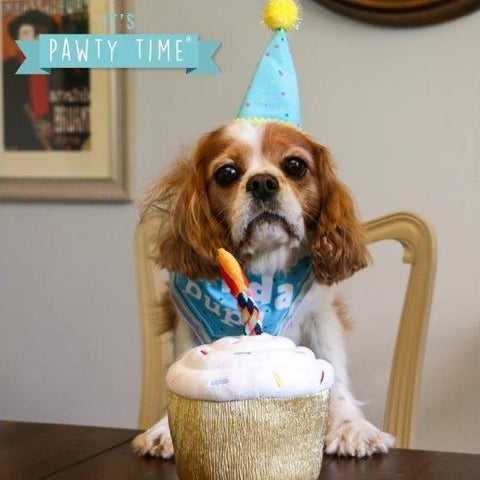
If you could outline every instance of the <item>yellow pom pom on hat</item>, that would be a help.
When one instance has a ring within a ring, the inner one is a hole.
[[[271,0],[264,6],[263,17],[263,21],[270,29],[275,30],[283,29],[287,31],[297,26],[299,21],[299,8],[297,4],[294,0]]]
[[[293,0],[269,0],[263,10],[263,23],[274,31],[272,38],[263,53],[249,87],[244,97],[236,119],[245,119],[254,124],[274,121],[291,125],[297,128],[301,128],[301,112],[297,78],[287,39],[287,31],[297,27],[299,23],[299,5]]]

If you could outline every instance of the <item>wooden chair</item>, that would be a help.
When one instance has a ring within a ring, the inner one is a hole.
[[[424,349],[436,269],[436,245],[434,232],[427,222],[416,213],[400,212],[370,221],[365,224],[368,243],[384,240],[397,240],[404,248],[403,261],[411,265],[410,273],[398,330],[390,377],[383,428],[397,437],[397,447],[408,448],[412,441],[412,431],[424,356]],[[159,312],[159,292],[164,288],[157,268],[153,260],[156,237],[163,218],[158,214],[147,217],[136,227],[135,248],[143,354],[143,368],[139,428],[148,428],[165,413],[167,399],[165,381],[166,372],[173,360],[173,340],[172,319],[162,318]]]

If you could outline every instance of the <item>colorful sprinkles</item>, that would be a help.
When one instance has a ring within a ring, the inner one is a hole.
[[[280,376],[277,372],[272,372],[272,375],[276,383],[278,388],[282,388],[283,386],[283,382]]]
[[[217,379],[210,382],[210,385],[214,386],[218,385],[222,385],[227,383],[230,381],[226,378],[221,378],[223,379]]]

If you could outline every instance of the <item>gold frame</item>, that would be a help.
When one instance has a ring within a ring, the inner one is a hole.
[[[128,77],[125,70],[108,70],[107,82],[97,80],[98,88],[102,89],[106,82],[108,86],[108,102],[109,140],[107,147],[109,158],[104,161],[108,175],[89,175],[63,177],[59,175],[43,176],[33,174],[30,176],[9,174],[1,177],[0,197],[4,201],[78,201],[127,202],[131,200],[131,167],[127,153],[126,107],[128,87],[127,83]],[[122,11],[123,2],[119,0],[104,0],[101,10],[107,12]],[[72,155],[77,154],[66,151],[57,154]],[[36,156],[49,154],[41,152],[35,152]],[[98,73],[92,70],[92,77]],[[101,91],[99,96],[105,97]],[[4,149],[0,150],[7,154]]]
[[[314,0],[338,13],[366,22],[389,26],[402,26],[411,27],[443,22],[472,12],[480,8],[480,0]]]

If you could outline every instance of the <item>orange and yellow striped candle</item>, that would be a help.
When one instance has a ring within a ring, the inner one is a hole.
[[[263,333],[262,323],[260,317],[258,308],[253,298],[253,294],[250,290],[248,281],[240,265],[234,256],[226,250],[222,248],[218,250],[218,259],[220,274],[228,286],[232,295],[237,299],[237,303],[245,329],[245,335],[258,335]]]

